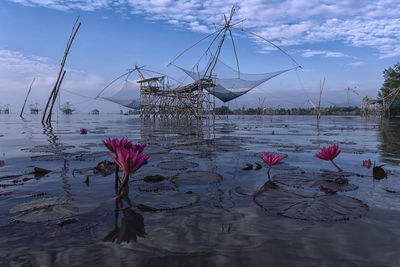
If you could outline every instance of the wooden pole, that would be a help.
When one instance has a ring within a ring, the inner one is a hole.
[[[79,16],[78,16],[73,27],[67,43],[67,44],[61,64],[57,79],[55,84],[50,95],[44,110],[42,120],[42,125],[44,122],[47,114],[46,124],[47,123],[51,123],[51,115],[52,109],[54,105],[55,100],[57,97],[62,80],[65,74],[64,67],[66,60],[73,41],[80,27],[81,23],[80,21],[78,25],[79,26],[76,26],[79,20]],[[47,113],[48,107],[49,109],[50,101],[52,104],[48,115]]]
[[[48,116],[46,120],[46,123],[51,124],[52,111],[54,106],[54,104],[57,98],[60,87],[66,73],[65,69],[62,75],[59,83],[53,97],[50,109],[49,110]]]
[[[32,86],[35,80],[35,77],[34,77],[31,83],[27,94],[22,108],[21,111],[20,115],[21,119],[23,117],[23,113],[27,100],[32,88]]]

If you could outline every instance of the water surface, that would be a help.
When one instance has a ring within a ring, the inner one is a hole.
[[[31,116],[23,120],[13,114],[0,116],[0,159],[6,162],[0,169],[0,266],[189,266],[364,266],[399,266],[400,228],[400,187],[399,174],[400,152],[400,120],[362,119],[358,117],[344,116],[323,117],[318,124],[313,116],[241,116],[217,117],[213,127],[207,124],[143,120],[135,116],[74,114],[70,116],[62,116],[50,127],[42,127],[39,116]],[[343,212],[350,220],[323,219],[312,214],[300,219],[292,219],[293,212],[278,214],[272,211],[282,203],[279,196],[260,206],[251,194],[266,182],[266,169],[259,156],[262,151],[277,152],[286,156],[283,165],[272,167],[271,175],[287,184],[279,184],[279,190],[310,196],[309,210],[314,211],[314,199],[332,200],[337,196],[358,201],[367,208],[354,218],[346,212],[348,201],[343,203]],[[119,203],[114,198],[114,174],[104,175],[91,169],[102,161],[111,159],[101,141],[107,137],[127,137],[139,143],[147,143],[146,151],[150,156],[149,162],[130,178],[128,197]],[[322,147],[338,143],[342,152],[335,161],[344,171],[346,177],[356,190],[327,195],[316,185],[302,183],[304,177],[335,179],[338,175],[333,165],[314,156]],[[382,166],[389,175],[380,181],[372,178],[372,170],[362,166],[362,161],[368,159]],[[40,177],[31,173],[36,166],[52,171]],[[144,177],[157,174],[164,179],[158,182]],[[43,215],[57,214],[45,221],[38,219]],[[80,135],[80,128],[88,129],[88,135]],[[24,209],[23,203],[40,203]],[[252,164],[254,169],[244,170],[246,164]],[[262,169],[256,170],[256,163],[262,164]]]

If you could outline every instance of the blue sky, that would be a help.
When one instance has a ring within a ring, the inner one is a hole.
[[[292,0],[276,1],[209,1],[159,0],[153,1],[131,0],[1,0],[0,5],[0,105],[10,104],[13,111],[18,112],[22,104],[31,80],[36,77],[29,103],[37,102],[43,107],[54,83],[71,28],[77,16],[81,18],[82,25],[74,42],[66,65],[67,73],[62,88],[60,102],[71,101],[81,113],[96,108],[106,111],[119,111],[119,105],[79,97],[69,92],[95,97],[107,83],[136,64],[183,79],[185,75],[167,64],[184,49],[215,30],[213,23],[222,23],[224,13],[228,14],[233,4],[238,8],[233,21],[247,20],[237,26],[256,33],[274,42],[287,52],[303,66],[302,70],[288,72],[276,77],[229,104],[230,108],[243,107],[257,107],[260,99],[265,98],[267,107],[306,107],[308,98],[317,103],[320,79],[326,78],[326,84],[322,104],[327,107],[331,103],[344,104],[347,100],[346,87],[356,88],[362,96],[375,97],[383,81],[382,74],[384,69],[400,61],[400,4],[399,0],[371,1]],[[293,67],[293,61],[267,43],[238,32],[233,32],[242,73],[265,73]],[[192,67],[208,45],[207,40],[180,58],[175,64],[188,68]],[[222,55],[224,61],[235,67],[232,46],[228,40],[224,44]],[[351,94],[351,103],[361,102],[358,96]],[[111,94],[117,90],[117,86],[104,94]]]

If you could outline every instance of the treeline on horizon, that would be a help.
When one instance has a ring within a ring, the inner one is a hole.
[[[215,108],[215,114],[220,115],[316,115],[316,110],[313,108],[294,108],[288,109],[280,108],[276,109],[268,108],[244,108],[231,110],[226,106],[223,106]],[[325,108],[320,108],[321,115],[361,115],[361,109],[355,106],[351,107],[340,107],[332,106]]]

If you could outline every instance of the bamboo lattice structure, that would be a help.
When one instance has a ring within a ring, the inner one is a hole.
[[[164,75],[159,77],[154,77],[138,81],[140,88],[140,96],[141,116],[146,118],[150,117],[169,118],[195,118],[199,119],[213,115],[214,103],[211,99],[210,94],[206,89],[209,89],[215,86],[211,79],[200,79],[190,84],[172,89],[166,84]]]

